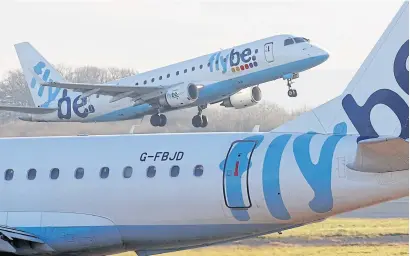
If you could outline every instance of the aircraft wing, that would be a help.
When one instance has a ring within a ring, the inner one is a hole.
[[[68,89],[82,93],[82,98],[88,97],[94,94],[112,96],[110,102],[114,102],[127,97],[133,98],[136,101],[144,101],[158,97],[161,95],[165,94],[168,89],[183,83],[172,84],[170,85],[148,86],[122,85],[110,84],[100,84],[82,83],[60,82],[46,82],[41,79],[37,74],[31,71],[35,79],[40,85],[45,86]]]
[[[3,226],[0,226],[0,236],[1,234],[0,243],[0,252],[12,253],[15,254],[22,255],[41,254],[52,253],[54,250],[37,237],[28,233],[14,229]]]
[[[43,108],[39,107],[21,106],[2,105],[0,105],[0,110],[6,111],[10,111],[22,113],[33,114],[46,114],[54,112],[58,110],[57,108]]]
[[[99,84],[81,83],[59,82],[41,82],[40,85],[61,88],[70,89],[79,92],[83,93],[81,97],[85,98],[94,94],[97,94],[110,96],[114,97],[109,102],[114,102],[126,97],[136,98],[140,98],[140,96],[145,96],[144,100],[155,98],[163,94],[165,94],[168,89],[172,87],[180,84],[153,86],[131,86],[121,85]]]
[[[358,171],[378,173],[408,170],[409,168],[409,142],[399,137],[397,138],[379,138],[359,141],[358,148],[354,162],[347,165],[348,168]]]

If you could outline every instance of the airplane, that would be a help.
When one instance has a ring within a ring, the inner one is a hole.
[[[409,19],[408,2],[405,2],[391,22],[343,93],[334,99],[269,132],[162,134],[20,138],[0,138],[0,168],[4,173],[0,186],[0,251],[7,255],[104,255],[134,250],[138,256],[152,255],[212,245],[275,232],[281,233],[287,230],[323,220],[334,215],[409,195],[409,108],[408,104],[409,84],[408,58],[409,54]]]
[[[240,109],[257,104],[261,99],[262,93],[258,85],[263,83],[281,78],[287,80],[288,96],[297,97],[297,92],[291,85],[300,73],[316,66],[327,60],[329,56],[327,52],[312,44],[306,38],[289,35],[278,35],[203,56],[143,73],[102,84],[80,83],[71,83],[66,81],[40,53],[27,42],[16,44],[15,48],[22,67],[26,82],[36,107],[20,106],[0,106],[0,110],[21,112],[29,115],[19,118],[26,121],[45,122],[102,122],[135,119],[141,119],[146,115],[151,115],[150,122],[154,127],[164,127],[168,121],[164,113],[183,108],[198,107],[198,114],[193,117],[192,122],[193,127],[206,127],[209,119],[201,113],[208,105],[218,103],[222,106]]]

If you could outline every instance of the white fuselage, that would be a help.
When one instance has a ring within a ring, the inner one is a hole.
[[[225,99],[243,89],[280,78],[287,74],[298,73],[316,66],[326,61],[329,55],[323,50],[307,42],[294,43],[285,46],[283,41],[293,37],[289,35],[280,35],[271,37],[217,52],[143,73],[110,82],[109,84],[132,86],[150,86],[171,85],[181,83],[196,83],[204,85],[199,94],[199,98],[193,103],[184,107],[204,105]],[[30,121],[64,122],[68,121],[81,122],[98,122],[124,120],[144,117],[144,115],[157,113],[158,107],[149,102],[136,105],[132,98],[126,98],[111,103],[112,96],[91,95],[84,106],[79,98],[82,93],[74,92],[69,92],[67,97],[63,97],[63,88],[58,92],[51,102],[50,106],[58,107],[60,114],[56,112],[50,114],[30,115]],[[163,113],[178,108],[176,107],[158,106]],[[45,101],[50,101],[47,89],[43,95]],[[80,107],[75,107],[74,101],[79,102]],[[89,111],[89,105],[93,105],[93,111]],[[62,99],[62,103],[58,105],[57,101]],[[37,85],[39,91],[42,87]]]
[[[191,134],[103,136],[89,136],[46,138],[0,139],[1,170],[13,169],[14,175],[11,180],[1,180],[0,185],[1,202],[0,207],[0,224],[26,231],[39,237],[58,253],[87,250],[91,252],[108,253],[132,250],[151,253],[205,245],[283,230],[323,219],[336,214],[408,195],[408,171],[385,173],[364,173],[349,169],[346,165],[354,160],[357,148],[357,136],[283,133],[218,133],[202,134]],[[124,167],[131,167],[133,171],[130,178],[124,178]],[[32,168],[36,169],[36,177],[29,181],[27,171]],[[84,177],[76,179],[76,168],[84,168]],[[52,168],[59,168],[58,179],[51,179]],[[179,166],[179,175],[171,177],[172,166]],[[201,176],[199,171],[193,171],[198,164],[204,168]],[[153,165],[156,170],[154,177],[148,170]],[[101,172],[102,167],[109,167],[109,176],[105,171]]]

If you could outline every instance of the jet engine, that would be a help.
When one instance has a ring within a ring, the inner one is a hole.
[[[255,105],[260,101],[262,97],[262,93],[259,87],[255,86],[256,87],[251,87],[243,89],[235,94],[226,99],[222,101],[221,106],[230,107],[234,107],[235,109],[239,109],[244,108]]]
[[[179,86],[173,87],[168,90],[165,95],[161,96],[159,99],[159,104],[162,106],[175,108],[184,106],[185,105],[190,104],[194,102],[198,99],[199,91],[199,90],[198,86],[192,83],[187,84],[189,85],[183,84]]]

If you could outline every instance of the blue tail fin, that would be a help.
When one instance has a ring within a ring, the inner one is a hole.
[[[56,107],[58,99],[61,97],[62,90],[60,88],[44,87],[38,84],[33,77],[33,71],[41,77],[45,81],[56,81],[63,82],[64,80],[60,73],[56,71],[54,67],[33,47],[28,42],[24,42],[15,45],[15,47],[20,63],[22,67],[26,82],[30,91],[34,104],[39,107]]]
[[[362,138],[384,136],[396,136],[405,139],[409,139],[409,108],[408,104],[409,96],[409,15],[408,4],[407,0],[402,6],[372,50],[343,93],[338,97],[284,125],[273,131],[301,132],[312,131],[320,133],[333,133],[333,129],[337,124],[342,122],[346,123],[349,134],[360,134]]]

